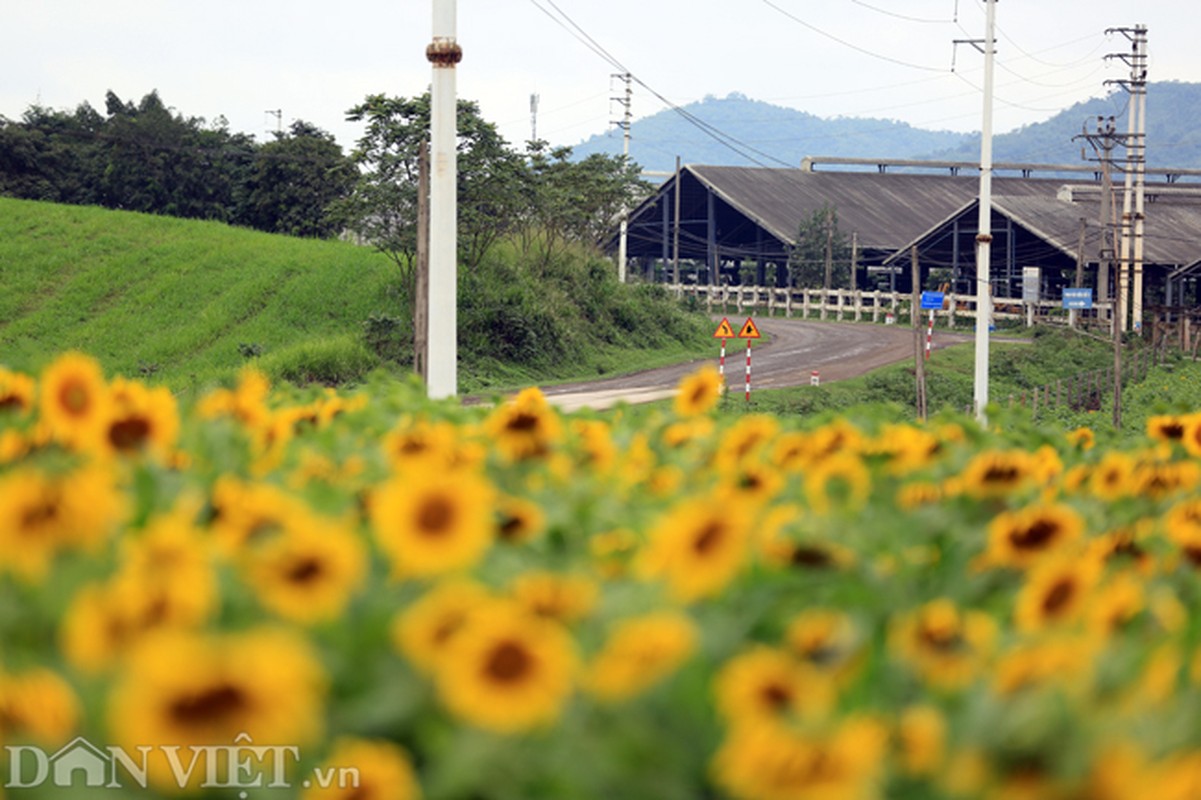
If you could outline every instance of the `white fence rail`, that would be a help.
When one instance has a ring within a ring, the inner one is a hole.
[[[665,287],[679,299],[694,297],[712,313],[715,308],[724,313],[732,307],[739,313],[751,311],[768,315],[822,320],[887,322],[889,317],[908,321],[913,300],[909,293],[842,289],[825,290],[777,287],[670,284]],[[970,320],[973,326],[976,315],[976,296],[947,293],[944,297],[943,309],[936,312],[936,322],[951,327],[964,323],[959,320]],[[1028,319],[1027,309],[1020,298],[993,298],[993,321]],[[1060,301],[1042,300],[1034,304],[1034,317],[1038,319],[1053,317],[1066,319],[1067,314]],[[1111,303],[1099,302],[1087,311],[1076,312],[1084,320],[1107,320]],[[923,316],[928,313],[919,308],[918,313]]]

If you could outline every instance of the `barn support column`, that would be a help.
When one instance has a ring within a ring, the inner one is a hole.
[[[665,193],[662,204],[661,227],[661,262],[663,266],[664,282],[669,280],[668,276],[671,262],[670,255],[670,213],[671,209],[668,197]]]
[[[716,239],[715,198],[712,191],[708,191],[706,195],[707,199],[707,251],[708,283],[716,286],[719,282],[719,272],[718,251]]]
[[[956,292],[960,291],[959,283],[960,277],[960,244],[959,240],[960,236],[959,219],[957,216],[952,223],[952,265],[953,273],[952,290]]]

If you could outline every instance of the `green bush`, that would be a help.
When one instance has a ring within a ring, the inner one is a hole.
[[[330,386],[359,382],[373,369],[378,366],[379,360],[355,336],[343,335],[320,340],[306,341],[280,349],[260,359],[260,366],[270,378],[302,385],[315,383]]]

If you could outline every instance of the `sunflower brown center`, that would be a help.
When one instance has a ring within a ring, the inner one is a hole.
[[[423,502],[418,510],[416,522],[419,534],[433,538],[444,536],[448,531],[455,517],[455,509],[453,505],[445,496],[435,495],[428,498]]]
[[[58,393],[59,402],[61,407],[70,414],[74,416],[84,416],[91,406],[91,394],[86,386],[79,381],[71,380],[64,382]]]
[[[500,521],[498,528],[498,532],[501,539],[507,541],[512,541],[518,539],[526,529],[525,521],[519,516],[512,514],[505,514]]]
[[[1037,519],[1028,526],[1011,532],[1009,538],[1014,547],[1024,550],[1030,550],[1039,549],[1047,545],[1059,532],[1059,526],[1052,521],[1044,519]]]
[[[21,398],[14,394],[0,395],[0,412],[16,409],[24,408],[24,403]]]
[[[518,412],[512,416],[506,424],[506,428],[511,431],[525,433],[535,431],[539,424],[539,418],[535,415],[524,412]]]
[[[949,626],[922,626],[919,632],[919,638],[925,644],[936,650],[946,652],[957,650],[963,646],[964,640],[958,628]]]
[[[1182,440],[1185,432],[1183,425],[1176,423],[1170,423],[1160,427],[1159,432],[1167,439],[1175,441]]]
[[[818,547],[807,545],[800,545],[794,549],[789,562],[794,566],[809,568],[823,568],[831,565],[832,559],[829,553]]]
[[[297,584],[306,584],[314,581],[324,573],[323,565],[317,558],[309,557],[300,560],[291,566],[285,576],[289,582]]]
[[[116,421],[109,427],[108,438],[113,447],[122,452],[129,452],[139,449],[147,440],[151,431],[151,427],[148,421],[141,417],[132,417]]]
[[[1016,482],[1020,476],[1020,472],[1016,467],[1005,465],[993,465],[986,470],[983,476],[983,482],[987,484],[1007,484]]]
[[[501,683],[514,683],[523,678],[531,670],[533,662],[527,650],[520,643],[511,641],[503,641],[492,650],[485,666],[485,672],[487,676]]]
[[[249,701],[241,688],[227,683],[212,686],[197,694],[177,699],[169,706],[169,714],[174,721],[182,725],[197,725],[224,719],[248,706]]]
[[[765,704],[774,711],[781,711],[787,708],[792,697],[791,693],[786,687],[776,683],[770,683],[762,687],[760,695]]]
[[[23,531],[31,532],[53,523],[58,519],[60,511],[58,504],[49,499],[43,499],[26,507],[21,514],[21,527]]]
[[[702,528],[692,542],[692,548],[696,554],[701,556],[705,555],[719,544],[724,534],[723,526],[718,521],[710,521]]]
[[[1063,579],[1056,582],[1045,595],[1042,604],[1043,611],[1049,615],[1054,615],[1060,612],[1068,605],[1076,591],[1075,584],[1069,579]]]

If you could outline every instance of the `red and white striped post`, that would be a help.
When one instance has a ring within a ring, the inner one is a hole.
[[[747,338],[746,361],[745,392],[747,402],[750,402],[751,386],[751,339]]]
[[[925,350],[925,359],[929,360],[932,348],[932,335],[935,318],[935,312],[932,308],[929,312],[929,319]]]
[[[721,345],[719,365],[719,375],[724,378],[724,370],[726,355],[726,346],[727,340],[723,337],[721,340]]]

